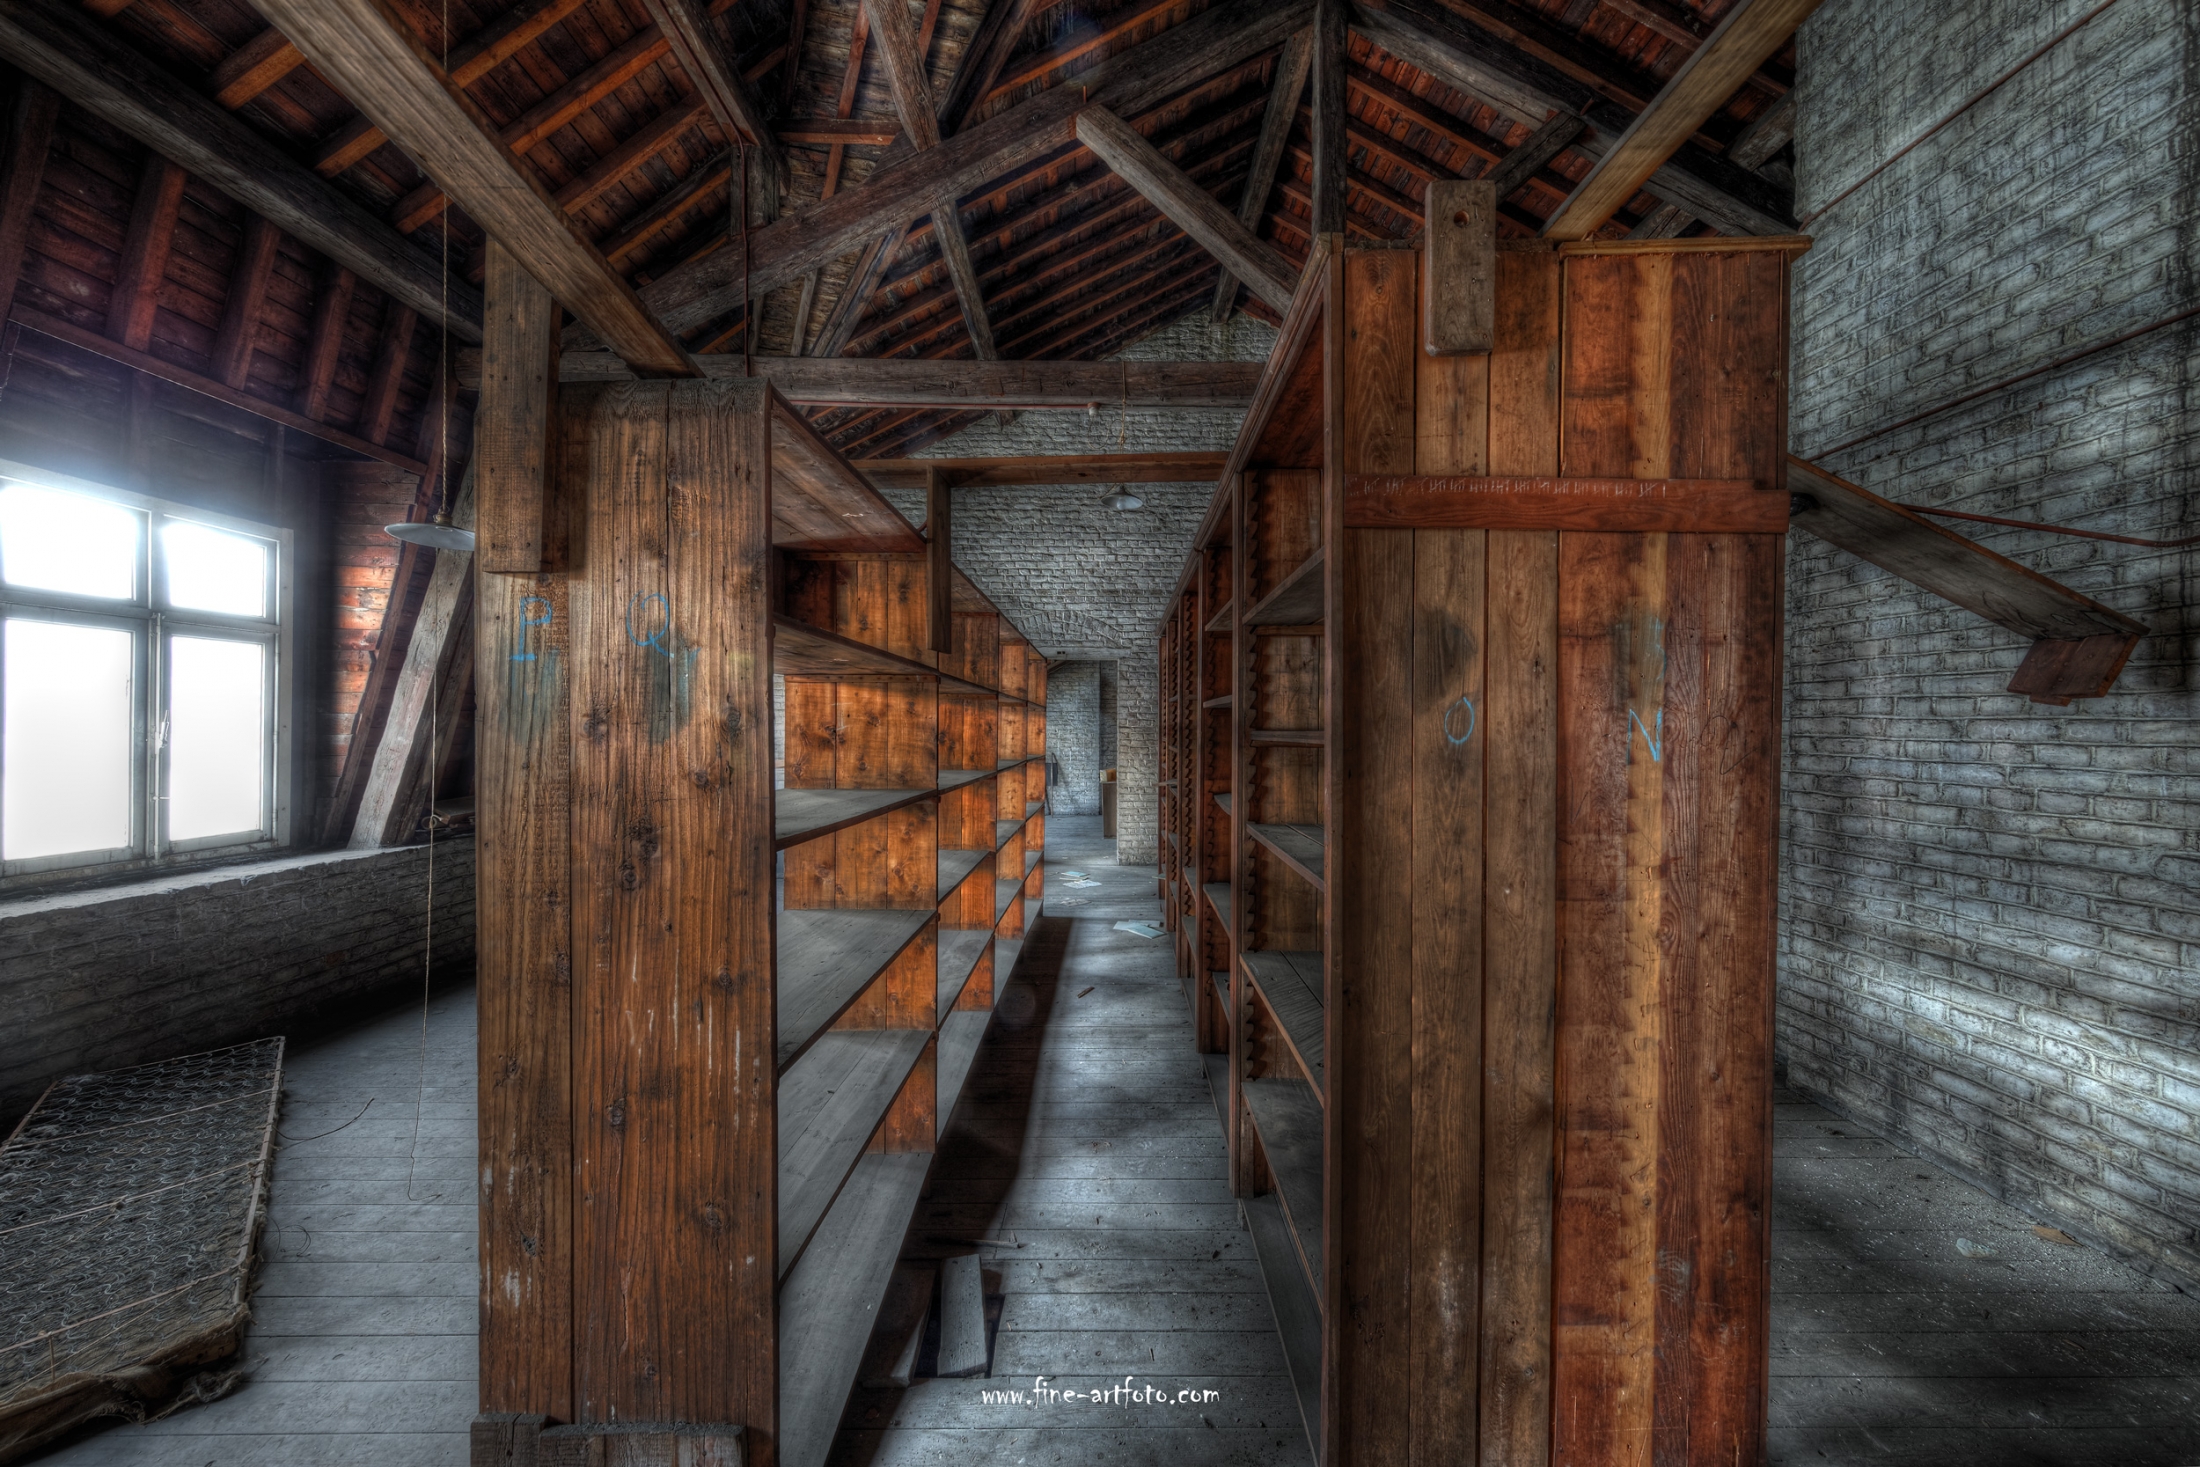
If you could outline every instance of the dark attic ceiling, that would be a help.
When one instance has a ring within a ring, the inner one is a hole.
[[[1144,194],[1078,140],[1077,108],[1119,98],[1126,122],[1296,271],[1314,242],[1310,0],[927,0],[900,20],[878,0],[372,0],[432,60],[444,66],[515,161],[690,352],[900,358],[1094,359],[1191,314],[1278,316]],[[0,0],[0,53],[69,99],[51,113],[25,239],[0,228],[0,266],[20,260],[15,318],[95,350],[134,350],[328,429],[323,436],[412,458],[450,323],[455,345],[477,338],[485,231],[246,0]],[[1503,234],[1534,235],[1737,0],[1366,0],[1348,8],[1345,229],[1363,239],[1413,236],[1431,180],[1499,176]],[[1791,45],[1756,70],[1598,234],[1611,237],[1788,231]],[[851,457],[904,455],[975,419],[970,412],[849,407],[816,410],[817,426]],[[15,150],[38,145],[36,95],[18,107]]]

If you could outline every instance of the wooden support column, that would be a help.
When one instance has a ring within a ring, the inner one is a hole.
[[[479,434],[480,494],[478,555],[484,572],[526,574],[542,569],[544,563],[547,529],[549,452],[557,389],[556,363],[559,319],[558,305],[512,254],[492,239],[488,242]]]
[[[778,1196],[773,965],[772,704],[768,578],[754,572],[771,556],[768,390],[761,382],[630,383],[572,392],[561,402],[557,481],[585,497],[584,543],[570,581],[572,802],[574,1315],[569,1354],[576,1422],[671,1421],[743,1425],[749,1467],[773,1467],[777,1445],[778,1340],[774,1307]]]
[[[926,534],[928,545],[927,587],[928,623],[928,650],[944,655],[953,652],[954,617],[953,612],[954,575],[952,525],[953,482],[948,474],[936,469],[926,472]]]

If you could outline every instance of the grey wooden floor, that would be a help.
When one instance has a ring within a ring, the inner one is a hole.
[[[834,1450],[836,1467],[1269,1464],[1308,1460],[1253,1258],[1224,1183],[1222,1146],[1166,945],[1112,930],[1113,921],[1154,914],[1152,869],[1117,868],[1092,819],[1051,818],[1046,918],[1035,929],[965,1094],[906,1247],[911,1256],[968,1251],[967,1237],[1011,1240],[981,1248],[998,1323],[991,1380],[923,1381],[907,1392],[856,1392]],[[2019,1212],[1790,1093],[1777,1108],[1771,1461],[1781,1467],[1882,1463],[1975,1467],[2188,1467],[2200,1464],[2200,1300],[2086,1249],[2043,1241]],[[109,1427],[61,1448],[47,1462],[185,1467],[462,1464],[474,1401],[473,996],[462,989],[430,1004],[425,1101],[415,1139],[421,1011],[403,1010],[292,1055],[245,1387],[229,1398],[148,1426]],[[1134,1383],[1217,1391],[1198,1405],[1034,1407],[986,1400],[1043,1374],[1062,1391]],[[1100,887],[1068,888],[1064,871],[1085,870]]]
[[[1227,1184],[1225,1152],[1166,937],[1148,939],[1112,929],[1116,920],[1160,917],[1153,868],[1120,868],[1094,817],[1049,817],[1045,917],[1033,930],[948,1132],[904,1251],[911,1258],[978,1251],[998,1319],[989,1379],[921,1380],[905,1391],[855,1392],[831,1459],[835,1467],[1002,1467],[1021,1463],[1108,1467],[1303,1464],[1309,1456],[1259,1272]],[[1161,1387],[1172,1399],[1165,1404],[1044,1400],[1032,1392],[1041,1376],[1047,1388],[1084,1395],[1114,1387]],[[1177,1405],[1178,1390],[1213,1391],[1216,1400]],[[1099,887],[1068,887],[1066,871],[1084,871]],[[972,1250],[972,1238],[1004,1240]],[[1022,1402],[988,1398],[1021,1391]]]
[[[421,1007],[397,1011],[333,1040],[290,1055],[259,1279],[245,1352],[249,1383],[225,1399],[153,1423],[110,1427],[65,1446],[46,1461],[76,1467],[145,1463],[147,1467],[463,1467],[476,1396],[474,1003],[471,987],[438,995],[429,1005],[424,1093]]]

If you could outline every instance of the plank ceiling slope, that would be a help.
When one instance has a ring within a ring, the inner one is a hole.
[[[917,358],[1094,359],[1194,312],[1277,314],[1079,140],[1078,107],[1108,105],[1297,271],[1312,245],[1312,0],[924,0],[896,17],[878,0],[383,0],[380,7],[451,73],[512,153],[692,352],[740,351],[745,313],[739,213],[747,213],[747,286],[758,353]],[[316,436],[411,460],[445,345],[477,339],[484,233],[246,0],[0,0],[0,51],[70,99],[40,119],[36,89],[18,111],[11,177],[36,179],[0,265],[21,261],[14,320],[91,350],[136,352],[326,429]],[[1348,9],[1346,227],[1355,238],[1404,240],[1417,232],[1431,179],[1500,177],[1504,233],[1533,235],[1737,0],[1366,0]],[[1751,76],[1599,234],[1788,233],[1790,48]],[[974,420],[969,412],[819,408],[817,426],[851,457],[904,455]],[[929,101],[939,137],[910,142],[900,121]],[[923,88],[893,61],[922,56]],[[941,248],[942,215],[961,231]],[[762,138],[734,136],[746,116]]]

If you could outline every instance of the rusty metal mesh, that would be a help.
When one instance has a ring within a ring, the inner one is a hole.
[[[124,1070],[69,1078],[51,1088],[0,1151],[0,1416],[70,1388],[153,1366],[203,1359],[243,1321],[268,1171],[283,1057],[283,1040],[274,1038]]]

